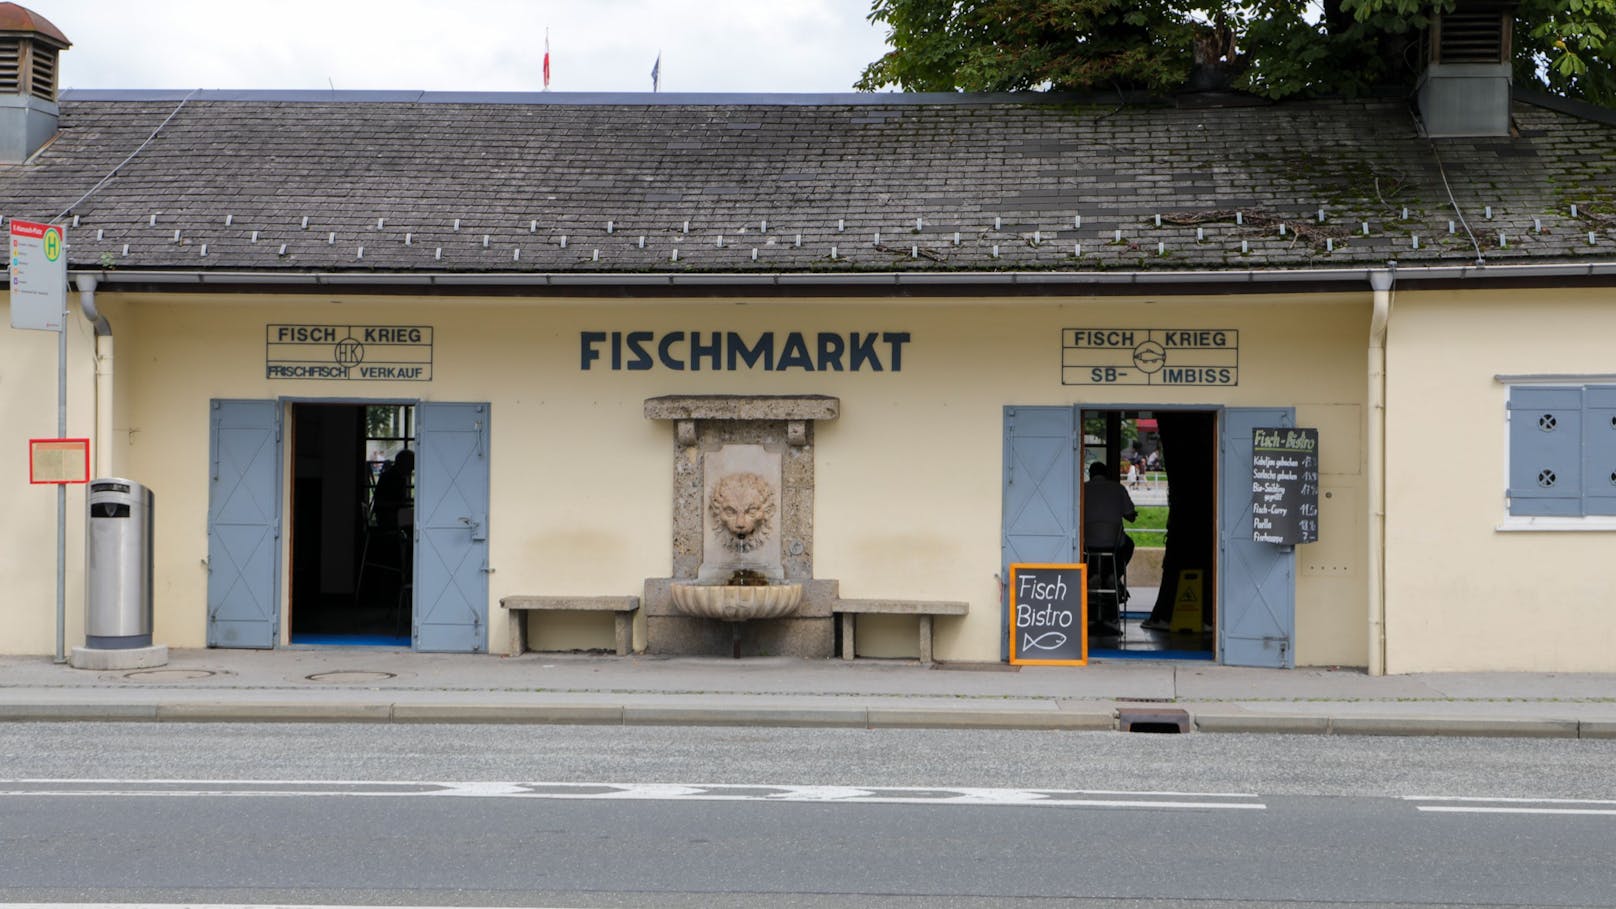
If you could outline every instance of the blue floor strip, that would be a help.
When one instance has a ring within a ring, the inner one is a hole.
[[[304,633],[292,635],[291,643],[299,645],[381,646],[398,647],[410,647],[410,641],[408,636],[345,634],[312,634]]]
[[[1198,650],[1123,650],[1103,648],[1090,648],[1090,655],[1095,658],[1114,659],[1159,660],[1189,660],[1212,661],[1213,655],[1210,651]]]

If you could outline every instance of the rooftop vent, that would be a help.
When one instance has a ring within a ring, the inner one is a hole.
[[[14,3],[0,3],[0,162],[17,163],[24,161],[56,134],[59,110],[57,105],[58,55],[71,44],[61,31],[42,17]]]
[[[1453,11],[1436,15],[1425,36],[1424,51],[1426,67],[1419,80],[1418,105],[1427,136],[1436,137],[1508,136],[1510,123],[1511,39],[1516,2],[1509,0],[1459,0]]]

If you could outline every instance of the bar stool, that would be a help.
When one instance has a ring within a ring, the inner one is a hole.
[[[396,631],[401,625],[406,606],[412,602],[413,586],[413,506],[403,506],[396,511],[397,518],[392,526],[377,526],[373,519],[366,519],[354,595],[355,604],[364,605],[363,594],[367,578],[377,573],[392,580],[395,594],[393,627]]]
[[[1094,620],[1103,625],[1114,624],[1119,637],[1125,637],[1126,623],[1123,614],[1123,605],[1128,598],[1125,575],[1119,559],[1117,537],[1120,531],[1108,525],[1097,523],[1085,524],[1084,549],[1085,562],[1088,566],[1088,588]]]
[[[1117,553],[1111,549],[1089,549],[1084,553],[1089,575],[1089,596],[1092,607],[1091,620],[1105,626],[1115,625],[1119,636],[1125,635],[1125,623],[1122,616],[1122,580],[1118,567]]]

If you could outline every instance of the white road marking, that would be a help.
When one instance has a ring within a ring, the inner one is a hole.
[[[577,800],[672,800],[913,805],[1220,810],[1264,810],[1267,806],[1248,793],[1121,792],[1113,791],[914,786],[896,787],[648,783],[644,784],[535,782],[208,780],[134,780],[0,779],[0,797],[239,797],[262,798],[293,797],[454,797]]]
[[[0,903],[0,909],[379,909],[365,904],[324,904],[270,903]],[[389,906],[385,909],[509,909],[509,907],[485,906]]]
[[[1518,807],[1448,806],[1421,806],[1417,809],[1422,812],[1443,813],[1493,814],[1556,815],[1616,816],[1616,809],[1567,809]]]
[[[1416,805],[1417,811],[1435,813],[1549,815],[1590,816],[1616,816],[1616,800],[1548,798],[1536,799],[1528,798],[1444,796],[1433,797],[1419,796],[1404,796],[1403,800],[1414,802],[1433,802],[1438,804]]]

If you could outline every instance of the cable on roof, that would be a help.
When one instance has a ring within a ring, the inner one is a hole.
[[[1448,180],[1436,143],[1427,136],[1427,143],[1437,167],[1450,203],[1455,212],[1459,222],[1464,228],[1476,251],[1476,260],[1478,265],[1484,264],[1485,257],[1477,239],[1471,230],[1458,203],[1455,198]],[[1419,131],[1419,124],[1416,118],[1416,131]]]
[[[56,216],[50,220],[54,221],[59,219],[82,203],[114,177],[124,167],[145,149],[180,111],[201,89],[196,88],[186,95],[162,123],[158,125],[148,138],[117,166],[82,196]]]
[[[1440,155],[1434,142],[1430,142],[1431,152],[1436,163],[1451,205],[1456,213],[1460,224],[1466,231],[1476,251],[1476,260],[1479,265],[1485,261],[1485,257],[1477,240],[1470,228],[1451,190]]]

